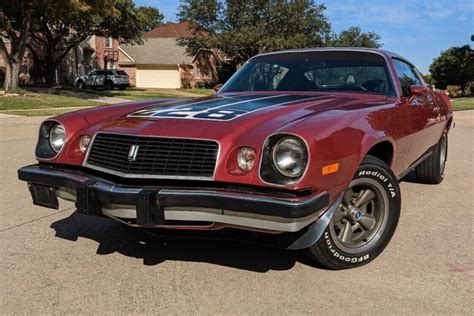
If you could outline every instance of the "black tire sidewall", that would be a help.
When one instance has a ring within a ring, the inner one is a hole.
[[[385,248],[391,239],[397,226],[400,214],[401,202],[399,185],[393,173],[376,158],[369,157],[362,162],[352,180],[365,178],[377,181],[385,190],[388,200],[388,216],[386,224],[378,240],[368,249],[363,252],[357,253],[348,253],[340,249],[334,241],[330,231],[331,222],[325,230],[322,236],[315,245],[320,256],[324,257],[326,262],[330,264],[329,268],[335,268],[340,269],[351,268],[366,264],[376,258]],[[310,252],[316,250],[311,246]]]
[[[438,157],[437,161],[439,165],[441,161],[441,156],[442,144],[443,138],[445,138],[446,144],[445,152],[445,156],[444,159],[445,159],[444,163],[442,167],[440,165],[439,170],[439,176],[440,182],[444,179],[446,166],[448,158],[448,133],[446,132],[445,131],[442,135],[438,144]]]
[[[108,81],[106,81],[104,85],[104,89],[107,90],[113,90],[114,87],[112,82]]]

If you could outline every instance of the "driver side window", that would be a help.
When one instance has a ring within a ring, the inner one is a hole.
[[[423,84],[416,74],[412,66],[405,62],[398,59],[394,59],[393,61],[397,75],[399,79],[404,96],[410,96],[410,88],[409,90],[410,85],[416,85],[420,86]]]

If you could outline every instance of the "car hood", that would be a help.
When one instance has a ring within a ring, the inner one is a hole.
[[[259,93],[245,94],[224,94],[190,100],[176,100],[155,104],[151,103],[144,107],[130,111],[117,117],[101,122],[95,127],[96,131],[142,135],[155,135],[181,137],[210,138],[220,138],[235,132],[242,133],[259,131],[267,136],[271,133],[319,113],[342,108],[349,110],[386,102],[387,97],[375,95],[314,93],[310,94],[263,94]]]

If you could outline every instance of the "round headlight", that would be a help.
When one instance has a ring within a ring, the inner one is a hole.
[[[86,152],[89,146],[91,141],[91,137],[87,135],[83,135],[80,139],[79,143],[79,147],[81,152],[84,153]]]
[[[283,175],[287,177],[294,178],[300,177],[303,173],[306,167],[307,161],[307,152],[305,144],[297,138],[293,137],[284,137],[277,142],[273,148],[272,156],[274,165],[278,171]]]
[[[50,136],[49,140],[51,148],[57,153],[61,150],[65,143],[66,137],[66,133],[64,127],[60,124],[56,124],[51,128],[50,132]]]
[[[239,151],[238,155],[237,156],[237,161],[239,168],[240,168],[245,171],[250,171],[253,167],[255,161],[256,155],[255,149],[254,149],[250,147],[242,147]]]

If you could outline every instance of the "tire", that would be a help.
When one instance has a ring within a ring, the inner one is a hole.
[[[128,87],[126,86],[119,86],[119,90],[123,91],[124,90]]]
[[[448,137],[447,132],[444,132],[437,144],[432,148],[432,154],[428,157],[421,163],[415,168],[415,174],[418,181],[422,183],[431,184],[438,184],[442,182],[444,178],[444,175],[447,158],[448,148]]]
[[[82,81],[78,81],[76,85],[76,88],[81,89],[81,90],[86,88],[85,83]]]
[[[104,84],[104,90],[113,90],[114,87],[112,82],[110,81],[106,81]]]
[[[364,265],[375,259],[386,247],[394,234],[399,220],[401,204],[400,189],[396,177],[387,165],[381,160],[371,156],[366,156],[358,168],[354,177],[339,206],[322,236],[314,245],[306,249],[309,256],[321,266],[329,269],[336,270],[352,268]]]

